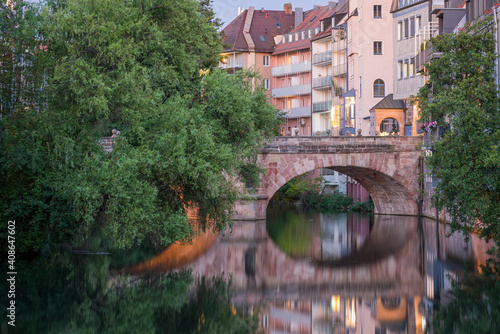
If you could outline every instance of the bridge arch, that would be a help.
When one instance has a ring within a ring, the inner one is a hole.
[[[294,178],[319,168],[330,168],[348,176],[360,183],[371,195],[375,205],[375,213],[384,214],[418,215],[418,203],[419,153],[416,149],[422,137],[291,137],[280,137],[264,147],[258,157],[258,162],[266,170],[253,201],[242,202],[237,205],[235,219],[265,219],[265,211],[270,200],[277,190]]]

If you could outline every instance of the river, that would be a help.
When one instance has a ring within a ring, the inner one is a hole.
[[[461,279],[466,267],[476,272],[486,263],[488,244],[473,235],[466,241],[459,233],[448,237],[446,225],[425,218],[420,220],[412,216],[394,216],[363,213],[338,213],[298,207],[269,206],[266,221],[236,221],[231,231],[216,235],[209,231],[201,235],[192,244],[171,246],[159,254],[146,254],[134,261],[132,255],[127,255],[128,261],[112,261],[119,255],[65,253],[56,257],[66,265],[57,270],[47,265],[50,287],[31,287],[31,293],[41,295],[20,306],[19,312],[34,312],[29,321],[36,321],[23,332],[58,332],[57,328],[78,328],[84,323],[98,322],[104,312],[113,314],[113,321],[119,318],[117,314],[135,312],[130,310],[123,312],[123,292],[110,296],[110,287],[119,285],[119,274],[130,274],[134,277],[153,273],[182,272],[189,269],[193,276],[208,278],[217,277],[231,281],[231,297],[227,307],[257,316],[256,325],[265,333],[429,333],[430,322],[436,306],[450,298],[451,279]],[[149,307],[166,307],[154,304],[162,299],[182,298],[164,288],[161,293],[146,289],[137,297],[129,297],[127,308],[142,310],[141,318]],[[144,323],[153,323],[149,329],[140,332],[183,332],[159,325],[188,320],[155,318],[155,311],[150,311],[155,321],[145,319]],[[195,318],[202,325],[208,316],[206,306],[197,306],[203,308]],[[74,311],[49,311],[55,307],[61,307],[60,303],[73,304]],[[190,281],[186,280],[186,284],[172,288],[186,291]],[[178,312],[187,314],[189,309],[177,307]],[[86,308],[98,310],[86,314]],[[57,326],[49,324],[59,318]],[[75,313],[82,319],[75,322]],[[79,288],[68,288],[71,284]]]

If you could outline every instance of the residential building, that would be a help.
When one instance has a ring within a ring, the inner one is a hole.
[[[404,133],[402,128],[400,134],[409,135],[416,135],[421,134],[418,111],[418,107],[412,100],[412,96],[416,96],[420,87],[424,85],[426,79],[424,75],[424,64],[434,56],[429,39],[443,33],[452,33],[457,24],[465,19],[465,9],[461,8],[466,4],[464,0],[425,0],[421,1],[407,0],[394,0],[391,11],[393,18],[393,30],[394,56],[393,60],[394,76],[394,87],[393,98],[403,103],[399,113],[404,122]],[[380,132],[382,127],[387,127],[387,124],[381,124],[380,121],[373,126]],[[398,126],[403,127],[400,122]]]
[[[331,32],[332,14],[321,20],[321,25],[320,32],[311,40],[311,49],[313,54],[312,61],[312,112],[313,134],[328,134],[339,135],[331,132],[332,124],[332,89],[333,85],[332,74],[332,43]]]
[[[333,116],[332,129],[338,124],[340,135],[352,135],[356,134],[369,135],[377,135],[371,126],[370,110],[393,90],[393,69],[392,65],[393,53],[391,5],[391,0],[367,0],[363,1],[351,0],[340,0],[339,5],[339,10],[334,17],[333,35],[332,72],[333,82],[335,86],[332,105]],[[339,114],[337,120],[336,109]]]
[[[272,56],[272,103],[286,114],[286,120],[281,129],[282,135],[311,135],[312,130],[311,113],[311,82],[312,72],[311,61],[315,58],[311,56],[311,40],[320,33],[328,29],[324,20],[330,16],[336,10],[336,2],[331,2],[327,6],[316,6],[311,10],[306,12],[303,19],[301,18],[302,8],[296,8],[295,12],[296,16],[295,27],[290,33],[283,35]]]
[[[226,69],[232,73],[237,70],[253,68],[260,73],[265,88],[269,91],[268,95],[270,98],[271,80],[271,56],[281,35],[289,32],[294,26],[295,18],[291,3],[285,3],[283,11],[273,10],[257,10],[253,7],[250,7],[246,10],[239,8],[238,16],[223,29],[224,36],[224,43],[229,46],[224,49],[221,55],[221,60],[220,67]]]

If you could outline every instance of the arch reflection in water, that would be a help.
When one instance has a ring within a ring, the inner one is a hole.
[[[368,262],[392,254],[403,246],[405,241],[410,235],[410,231],[413,224],[402,226],[399,219],[389,216],[377,216],[376,223],[373,214],[347,213],[334,213],[325,211],[288,207],[284,211],[283,206],[272,206],[268,209],[267,224],[267,231],[279,249],[289,256],[296,259],[304,259],[322,265],[344,265]]]

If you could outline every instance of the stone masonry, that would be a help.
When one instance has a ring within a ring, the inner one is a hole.
[[[328,168],[333,169],[358,181],[371,195],[375,205],[375,213],[384,214],[417,215],[418,211],[419,177],[419,158],[422,152],[417,148],[422,142],[422,137],[359,137],[277,137],[274,142],[262,147],[257,161],[265,171],[259,187],[250,200],[240,202],[235,206],[234,220],[244,220],[265,219],[266,208],[270,200],[277,190],[293,178],[318,168]]]

